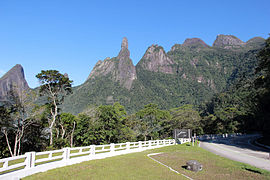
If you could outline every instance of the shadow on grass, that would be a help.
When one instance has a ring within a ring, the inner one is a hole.
[[[182,169],[187,169],[187,166],[185,165],[180,167],[184,168]]]
[[[242,168],[244,169],[251,172],[261,174],[263,173],[259,171],[254,169],[248,168]]]

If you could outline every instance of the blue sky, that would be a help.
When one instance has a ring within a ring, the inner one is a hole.
[[[16,64],[21,64],[24,68],[26,78],[31,88],[38,87],[38,82],[35,76],[42,70],[55,69],[63,73],[68,73],[70,78],[74,81],[73,85],[80,85],[85,81],[97,61],[116,56],[120,50],[122,38],[127,36],[133,64],[137,64],[150,44],[160,44],[167,52],[175,43],[182,44],[186,38],[199,37],[211,46],[218,34],[232,34],[244,41],[256,36],[267,38],[270,31],[270,0],[229,0],[223,1],[211,0],[170,0],[166,1],[154,0],[136,0],[124,1],[112,0],[108,1],[82,0],[16,0],[1,0],[0,5],[0,77]]]

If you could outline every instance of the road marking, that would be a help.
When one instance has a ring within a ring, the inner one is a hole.
[[[162,154],[162,152],[160,153],[152,153],[147,155],[149,158],[162,165],[168,168],[172,171],[178,174],[180,174],[185,177],[191,180],[193,180],[193,179],[181,173],[180,173],[172,168],[166,165],[155,159],[149,156],[155,155]]]

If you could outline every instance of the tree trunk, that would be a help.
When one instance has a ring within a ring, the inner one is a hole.
[[[19,155],[21,146],[21,137],[18,142],[18,146],[17,155]]]
[[[18,135],[16,133],[14,147],[13,152],[14,150],[13,155],[16,156],[17,154],[17,149],[18,139]]]
[[[64,139],[65,131],[64,127],[61,123],[60,125],[62,130],[61,138]]]
[[[56,127],[55,131],[56,129],[56,139],[60,138],[59,137],[59,131]]]
[[[54,107],[54,113],[52,108],[51,110],[51,113],[53,117],[52,116],[52,121],[49,128],[50,128],[50,147],[53,143],[53,127],[55,123],[57,114],[58,114],[57,110],[57,106],[55,98],[53,99]]]
[[[21,131],[19,135],[18,146],[17,155],[21,154],[20,153],[21,144],[21,140],[24,134],[24,131],[25,125],[23,124]]]
[[[73,137],[76,123],[75,120],[73,123],[73,127],[71,135],[70,144],[72,148],[73,146]]]
[[[50,147],[53,143],[53,132],[51,127],[50,130]]]
[[[14,156],[12,152],[8,138],[7,131],[5,129],[4,132],[6,140],[8,147],[8,148],[10,152],[11,156]]]

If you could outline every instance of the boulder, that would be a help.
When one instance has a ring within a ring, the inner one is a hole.
[[[187,168],[189,170],[196,172],[201,171],[203,166],[197,161],[195,160],[190,160],[186,162]]]

